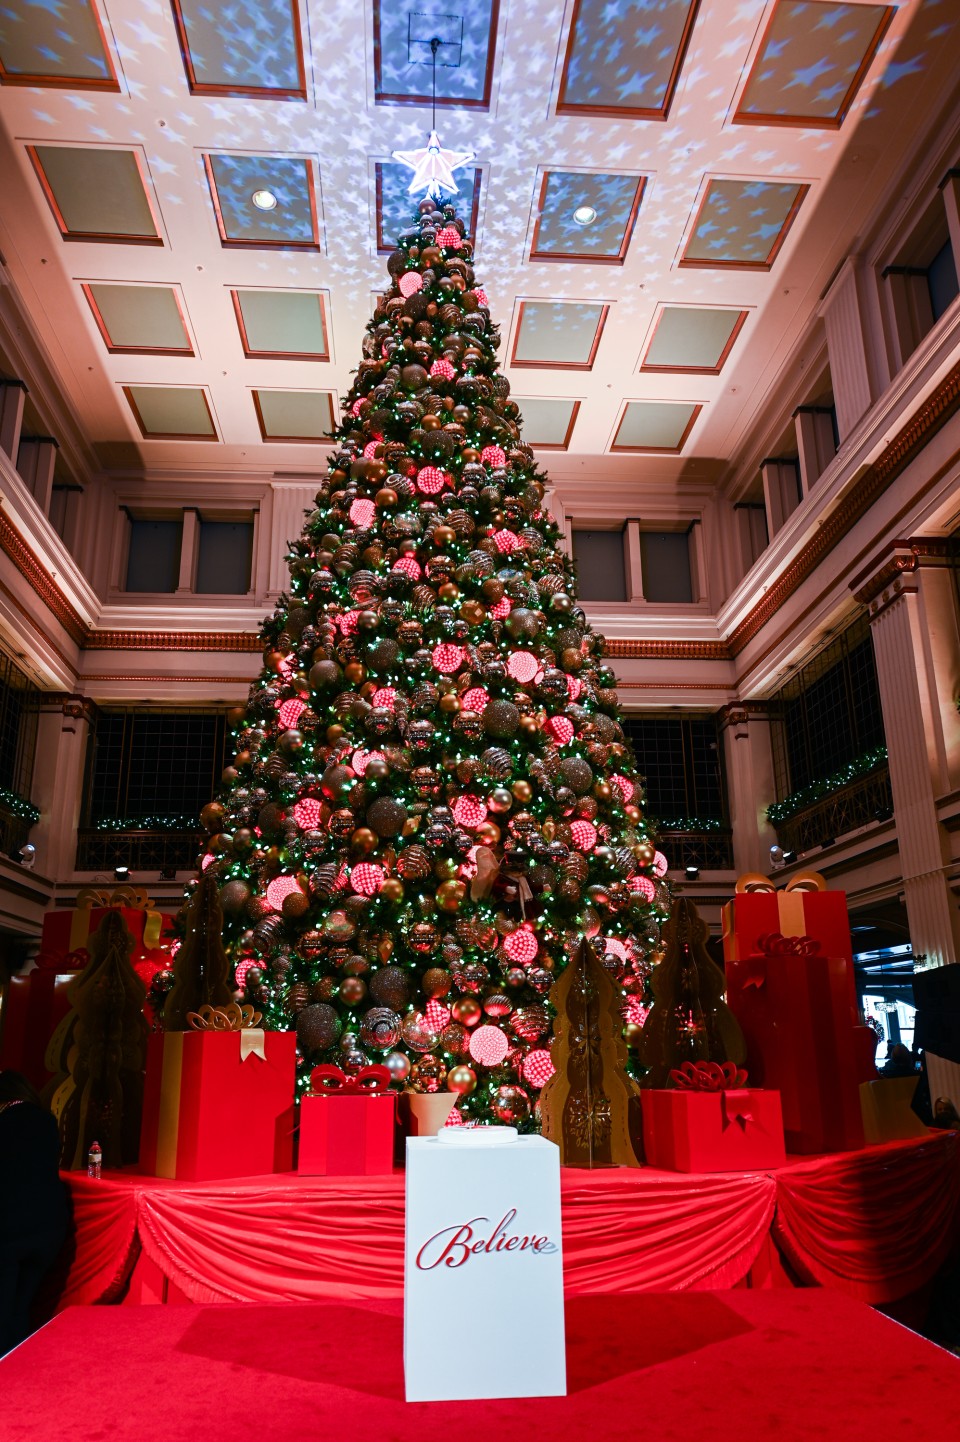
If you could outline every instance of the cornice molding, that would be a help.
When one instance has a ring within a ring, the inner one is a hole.
[[[732,659],[729,647],[724,641],[678,641],[605,638],[604,656],[609,658],[634,659],[727,661]]]
[[[60,622],[71,639],[82,646],[87,629],[86,624],[31,549],[16,530],[5,511],[0,507],[0,546],[39,598]]]
[[[202,652],[253,653],[262,650],[263,642],[258,634],[204,631],[138,631],[89,629],[82,643],[85,650],[177,651]]]

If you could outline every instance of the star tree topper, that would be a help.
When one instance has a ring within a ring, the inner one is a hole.
[[[445,195],[454,195],[460,190],[452,173],[475,159],[475,152],[456,152],[442,148],[436,131],[432,129],[425,148],[411,151],[393,151],[393,159],[412,169],[415,173],[407,191],[412,195],[424,194],[439,202]]]

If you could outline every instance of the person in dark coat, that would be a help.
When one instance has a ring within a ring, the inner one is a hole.
[[[0,1291],[0,1356],[17,1345],[31,1333],[30,1309],[43,1279],[55,1261],[67,1235],[68,1203],[65,1188],[59,1176],[60,1138],[56,1122],[25,1078],[8,1069],[0,1073]]]

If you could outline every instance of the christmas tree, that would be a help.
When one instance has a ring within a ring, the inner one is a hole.
[[[237,724],[237,759],[225,773],[222,797],[202,813],[209,838],[204,864],[217,879],[236,980],[274,1028],[296,1026],[305,1074],[317,1061],[337,1061],[351,1071],[368,1061],[385,1061],[396,1079],[420,1091],[457,1091],[460,1119],[536,1126],[539,1089],[551,1075],[549,990],[586,935],[635,1007],[668,902],[660,878],[665,867],[645,823],[634,761],[618,721],[615,679],[576,599],[576,578],[557,526],[543,506],[545,479],[521,438],[521,417],[497,364],[498,332],[474,274],[471,243],[453,204],[427,196],[388,261],[391,286],[376,306],[315,508],[289,555],[290,587],[264,626],[264,666]]]

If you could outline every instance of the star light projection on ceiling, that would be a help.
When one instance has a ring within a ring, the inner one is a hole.
[[[392,153],[394,160],[413,171],[413,176],[408,186],[408,193],[415,197],[428,196],[438,202],[458,194],[459,188],[453,172],[463,168],[476,158],[475,152],[446,150],[442,148],[436,130],[432,129],[424,148],[408,151],[396,151]]]

